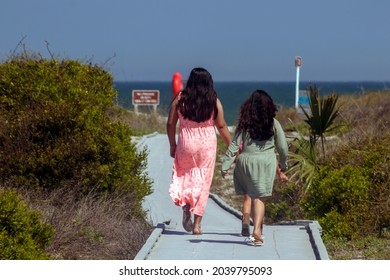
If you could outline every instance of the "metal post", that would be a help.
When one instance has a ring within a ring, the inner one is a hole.
[[[296,67],[296,87],[295,102],[295,106],[296,110],[298,108],[299,92],[299,82],[300,68],[298,67]]]
[[[300,56],[296,56],[295,58],[296,76],[296,85],[295,102],[295,108],[298,109],[299,93],[299,79],[301,63],[302,58]]]

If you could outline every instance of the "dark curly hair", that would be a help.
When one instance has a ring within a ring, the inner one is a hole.
[[[270,138],[274,135],[274,118],[276,115],[277,109],[271,97],[265,91],[261,90],[255,90],[249,98],[241,105],[240,112],[240,116],[237,128],[237,131],[247,131],[252,139],[261,141],[266,140]]]
[[[213,80],[211,75],[206,69],[198,67],[199,68],[194,68],[191,72],[185,87],[178,102],[178,107],[180,112],[186,120],[187,119],[197,122],[202,122],[208,120],[213,115],[214,118],[216,118],[218,113],[217,104],[217,93],[213,86]]]

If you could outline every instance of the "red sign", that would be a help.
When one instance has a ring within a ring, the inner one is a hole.
[[[133,90],[132,93],[132,104],[135,105],[159,105],[159,94],[160,96],[159,90]]]

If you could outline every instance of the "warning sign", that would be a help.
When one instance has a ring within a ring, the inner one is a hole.
[[[160,94],[159,90],[133,90],[132,93],[132,103],[134,106],[141,105],[159,105],[159,98]]]

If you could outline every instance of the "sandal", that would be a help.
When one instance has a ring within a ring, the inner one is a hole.
[[[193,228],[193,224],[191,218],[190,206],[189,204],[185,204],[187,205],[183,206],[183,214],[182,223],[183,227],[187,232],[191,232]]]
[[[250,236],[246,241],[248,245],[255,246],[255,247],[258,246],[264,246],[264,240],[261,238],[256,237],[254,236]]]
[[[192,231],[194,235],[201,235],[202,233],[201,226],[199,225],[194,225],[193,231]]]

